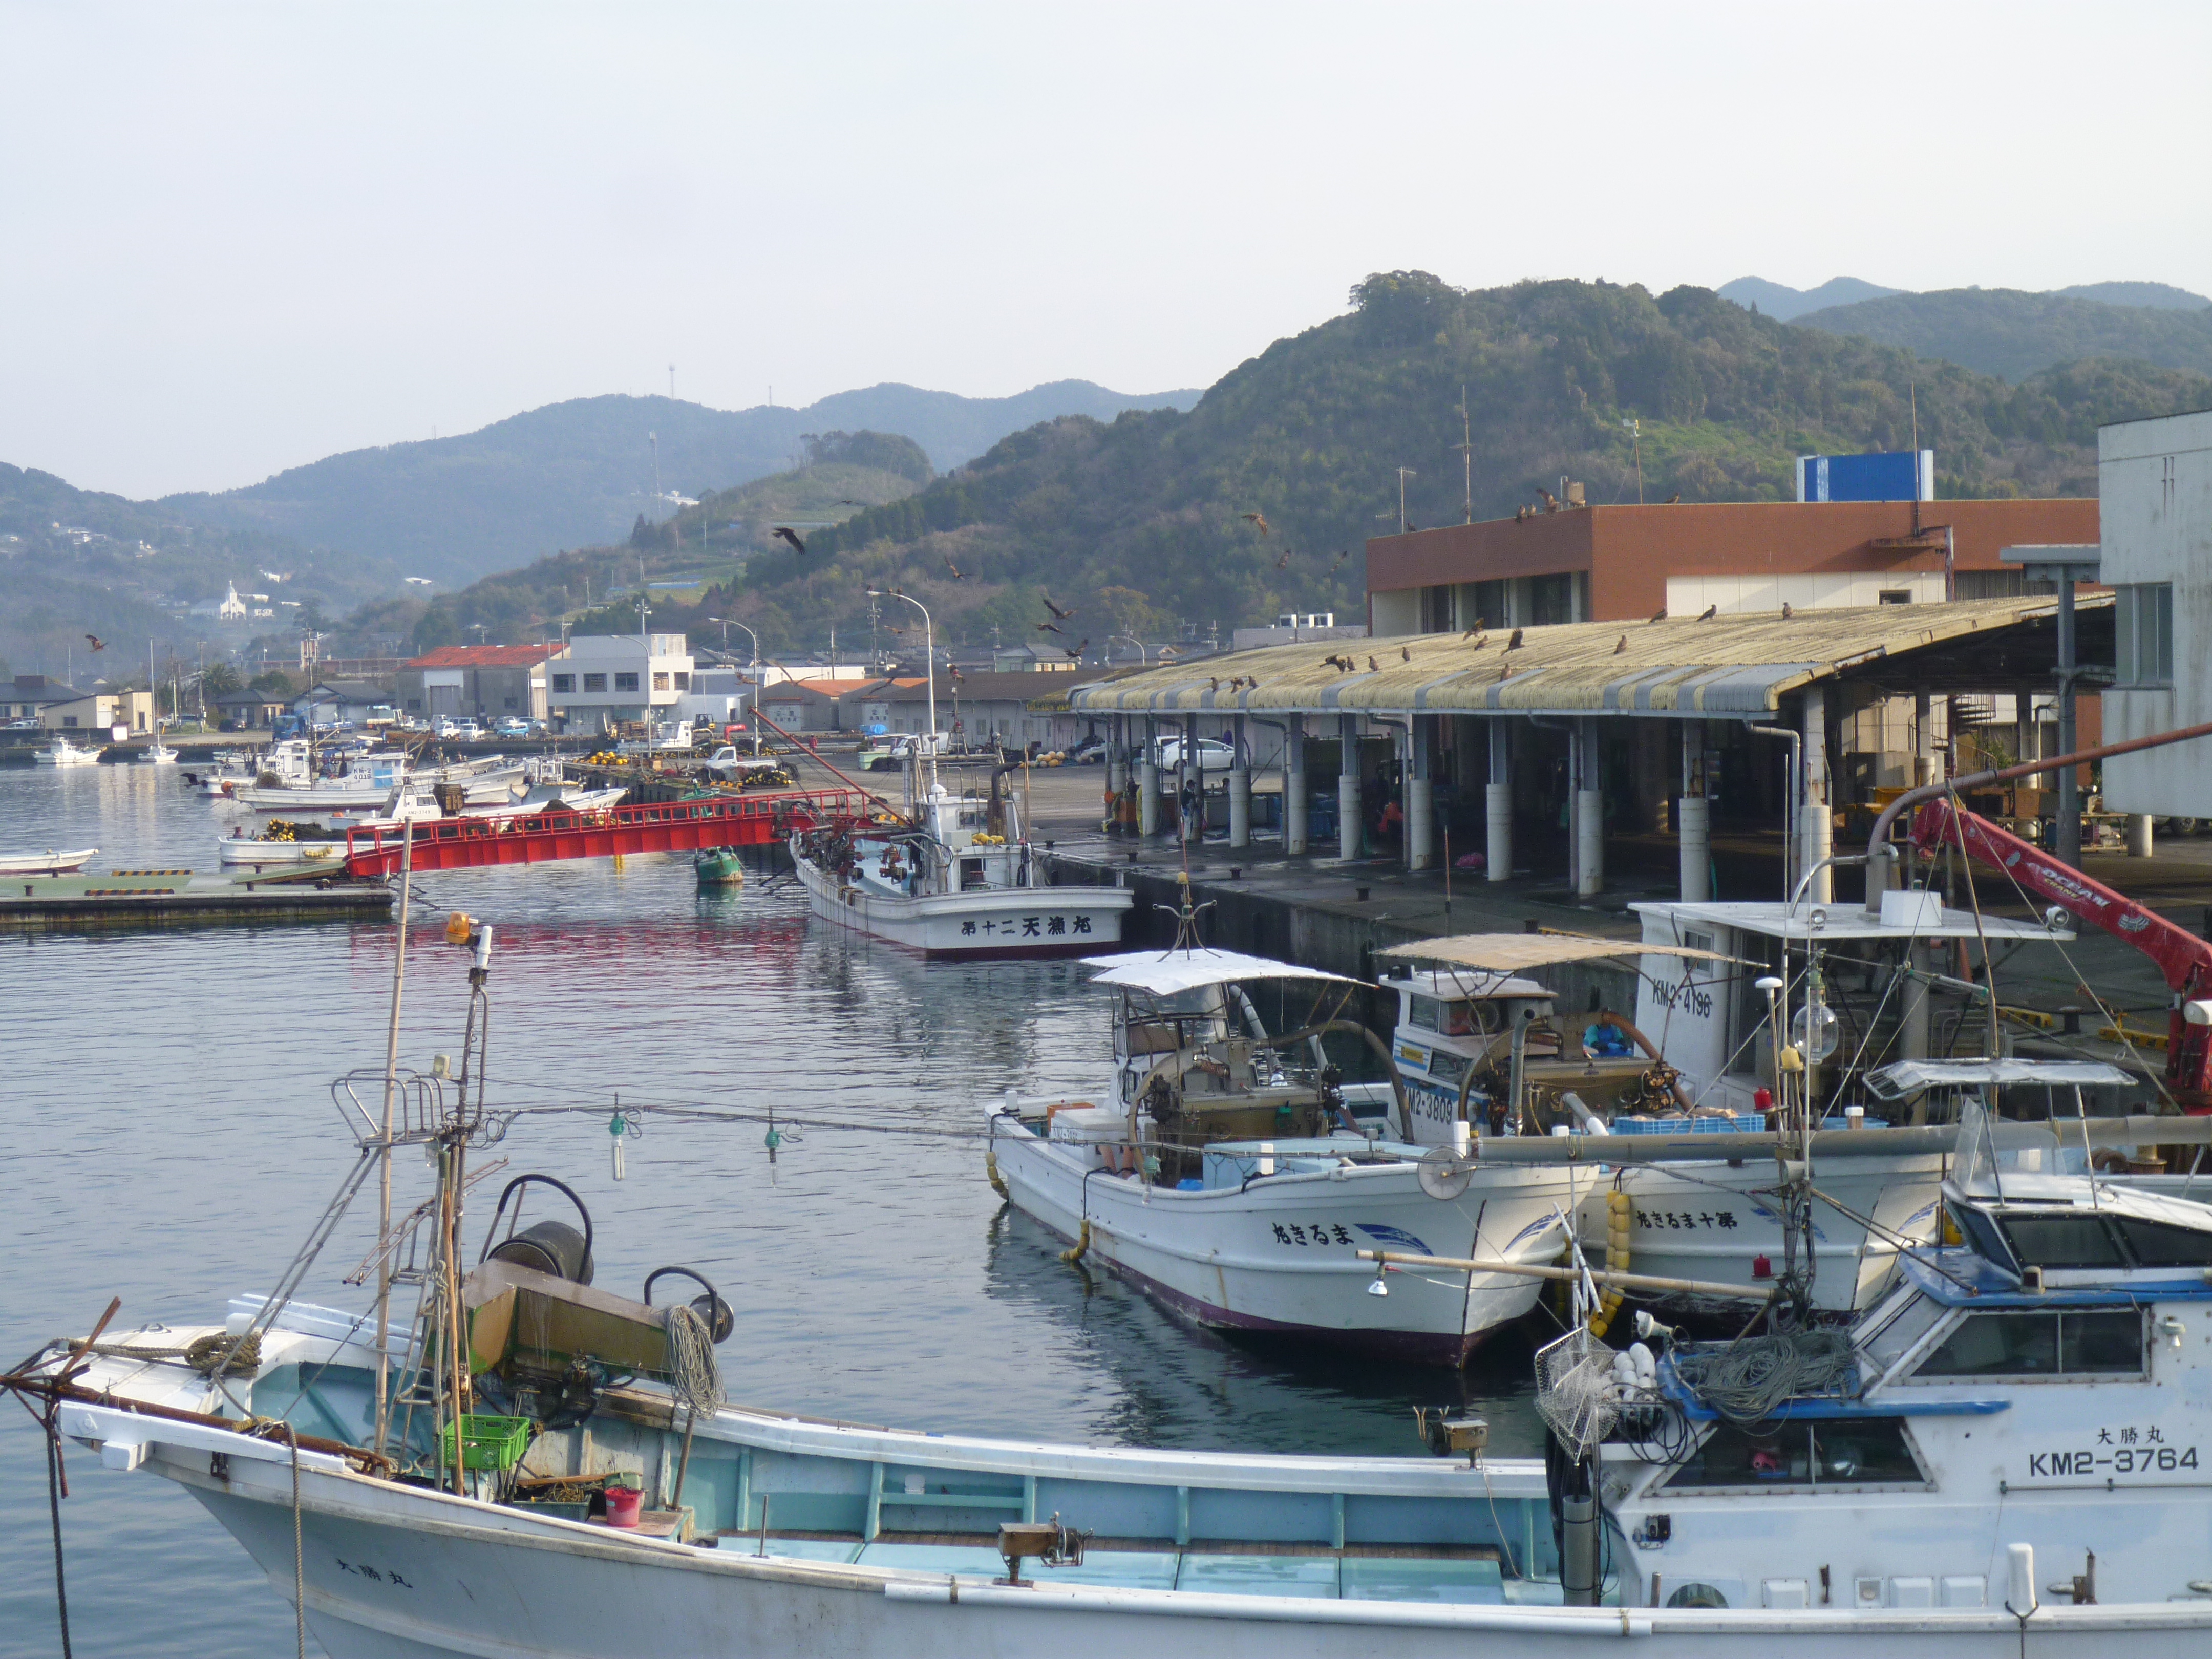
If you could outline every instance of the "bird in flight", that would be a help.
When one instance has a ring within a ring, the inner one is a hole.
[[[1486,618],[1479,615],[1462,635],[1462,641],[1474,638],[1481,634],[1486,627]]]
[[[1176,648],[1171,646],[1164,646],[1159,648],[1158,654],[1164,659],[1178,657],[1180,653]],[[1087,644],[1087,639],[1084,643]]]
[[[88,641],[93,651],[98,652],[106,649],[106,641],[88,632],[84,636]]]
[[[1543,503],[1543,510],[1547,513],[1555,513],[1560,510],[1560,504],[1558,498],[1551,492],[1539,485],[1536,490]]]
[[[1350,559],[1351,556],[1348,549],[1339,552],[1332,567],[1332,572],[1344,564]]]
[[[799,555],[803,556],[806,553],[805,544],[795,531],[787,526],[775,526],[772,534],[773,538],[787,543]]]
[[[1048,631],[1064,635],[1064,631],[1053,623],[1046,622],[1037,625],[1037,631]]]
[[[1071,661],[1079,661],[1089,643],[1087,636],[1074,647],[1065,649],[1065,653]]]
[[[840,498],[835,504],[852,506],[857,507],[866,507],[872,504],[866,502],[849,498]]]
[[[1073,619],[1078,613],[1073,609],[1065,609],[1058,605],[1048,592],[1042,595],[1046,606],[1055,620],[1063,621]]]
[[[965,580],[965,574],[959,569],[950,555],[944,556],[944,562],[955,580]]]
[[[1628,646],[1627,635],[1624,634],[1620,638],[1613,654],[1621,654],[1626,652]]]
[[[1276,562],[1275,567],[1278,570],[1285,569],[1292,556],[1291,551],[1287,548]]]
[[[1241,513],[1240,517],[1244,520],[1255,524],[1263,537],[1270,533],[1270,526],[1263,513],[1257,511]]]
[[[1702,622],[1713,619],[1717,614],[1717,602],[1708,606],[1697,619]]]
[[[1516,627],[1513,631],[1505,648],[1509,651],[1522,648],[1524,641],[1524,629]]]

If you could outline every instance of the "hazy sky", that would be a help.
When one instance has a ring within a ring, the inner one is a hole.
[[[2212,293],[2212,224],[2198,155],[2212,9],[2202,4],[1247,4],[933,5],[43,4],[0,2],[0,459],[135,495],[239,485],[339,449],[465,430],[547,401],[609,392],[666,392],[723,407],[796,402],[885,380],[991,396],[1073,375],[1133,392],[1206,384],[1269,343],[1340,312],[1347,287],[1371,270],[1419,266],[1465,286],[1564,275],[1664,287],[1757,274],[1801,287],[1843,273],[1913,289],[2154,278]]]

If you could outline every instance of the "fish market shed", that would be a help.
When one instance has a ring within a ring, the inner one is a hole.
[[[1465,850],[1480,845],[1492,880],[1515,872],[1515,848],[1563,844],[1574,891],[1591,896],[1603,888],[1606,834],[1667,832],[1678,841],[1683,899],[1712,896],[1710,830],[1716,812],[1785,831],[1785,872],[1814,872],[1831,850],[1837,809],[1944,775],[1943,750],[1960,771],[1997,752],[2010,757],[2055,753],[2057,597],[2044,594],[1967,601],[1572,624],[1270,647],[1141,671],[1073,690],[1073,709],[1110,725],[1109,785],[1135,799],[1133,832],[1158,834],[1176,783],[1152,764],[1159,735],[1221,737],[1237,750],[1229,781],[1231,846],[1249,845],[1249,781],[1255,755],[1283,771],[1285,851],[1295,855],[1334,836],[1340,859],[1361,858],[1375,842],[1377,809],[1398,804],[1407,866],[1434,867],[1440,828]],[[2091,592],[2076,599],[2079,661],[2112,661],[2112,596]],[[1334,799],[1309,792],[1308,749],[1322,744],[1337,778]]]

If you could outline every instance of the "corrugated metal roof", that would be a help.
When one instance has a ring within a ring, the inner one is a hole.
[[[1939,604],[1825,609],[1723,615],[1715,618],[1526,627],[1516,648],[1511,630],[1493,629],[1472,640],[1457,633],[1293,645],[1210,656],[1200,665],[1164,665],[1073,691],[1071,703],[1081,712],[1513,713],[1568,714],[1739,715],[1774,713],[1785,695],[1850,668],[2055,615],[2055,595]],[[2078,610],[2110,605],[2110,594],[2080,596]],[[1332,657],[1352,662],[1350,673],[1330,662]]]

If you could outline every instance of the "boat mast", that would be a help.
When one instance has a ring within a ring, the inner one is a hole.
[[[387,1051],[380,1119],[379,1242],[374,1449],[382,1454],[386,1444],[390,1402],[386,1348],[390,1316],[392,1192],[392,1149],[398,1026],[402,1004],[411,886],[412,815],[404,817],[400,894],[393,980],[387,1034]]]

